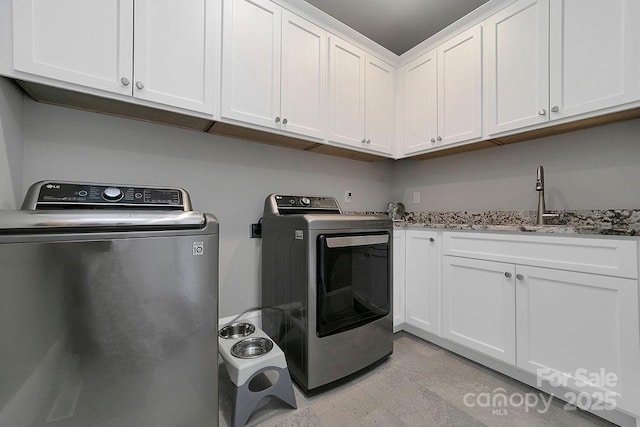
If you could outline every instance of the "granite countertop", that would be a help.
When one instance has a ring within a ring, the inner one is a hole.
[[[622,236],[640,236],[640,209],[611,209],[601,210],[549,211],[559,215],[558,218],[548,219],[548,225],[536,225],[537,211],[466,211],[444,212],[408,212],[402,215],[401,219],[393,222],[396,228],[415,229],[429,228],[453,230],[468,230],[565,234],[617,235]]]

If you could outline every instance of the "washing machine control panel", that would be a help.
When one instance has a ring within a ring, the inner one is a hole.
[[[182,189],[174,188],[147,187],[124,185],[110,185],[63,182],[44,182],[40,184],[34,206],[26,208],[37,209],[154,209],[185,210],[185,201],[188,197]]]

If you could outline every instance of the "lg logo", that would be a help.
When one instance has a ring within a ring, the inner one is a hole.
[[[204,255],[204,242],[193,242],[193,255],[196,256]]]
[[[53,184],[49,184],[45,187],[48,189],[60,189],[60,185]]]

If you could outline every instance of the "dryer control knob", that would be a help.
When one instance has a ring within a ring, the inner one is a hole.
[[[105,200],[110,201],[118,201],[123,198],[124,195],[120,189],[115,187],[107,187],[103,192],[102,196]]]
[[[300,203],[303,205],[308,206],[310,203],[310,199],[306,197],[304,197],[300,199]]]

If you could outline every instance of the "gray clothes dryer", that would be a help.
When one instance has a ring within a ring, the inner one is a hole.
[[[392,222],[387,216],[342,214],[336,199],[324,196],[296,196],[272,194],[265,201],[262,231],[262,276],[263,328],[277,343],[285,353],[292,377],[306,393],[312,394],[373,366],[382,361],[392,353]]]

